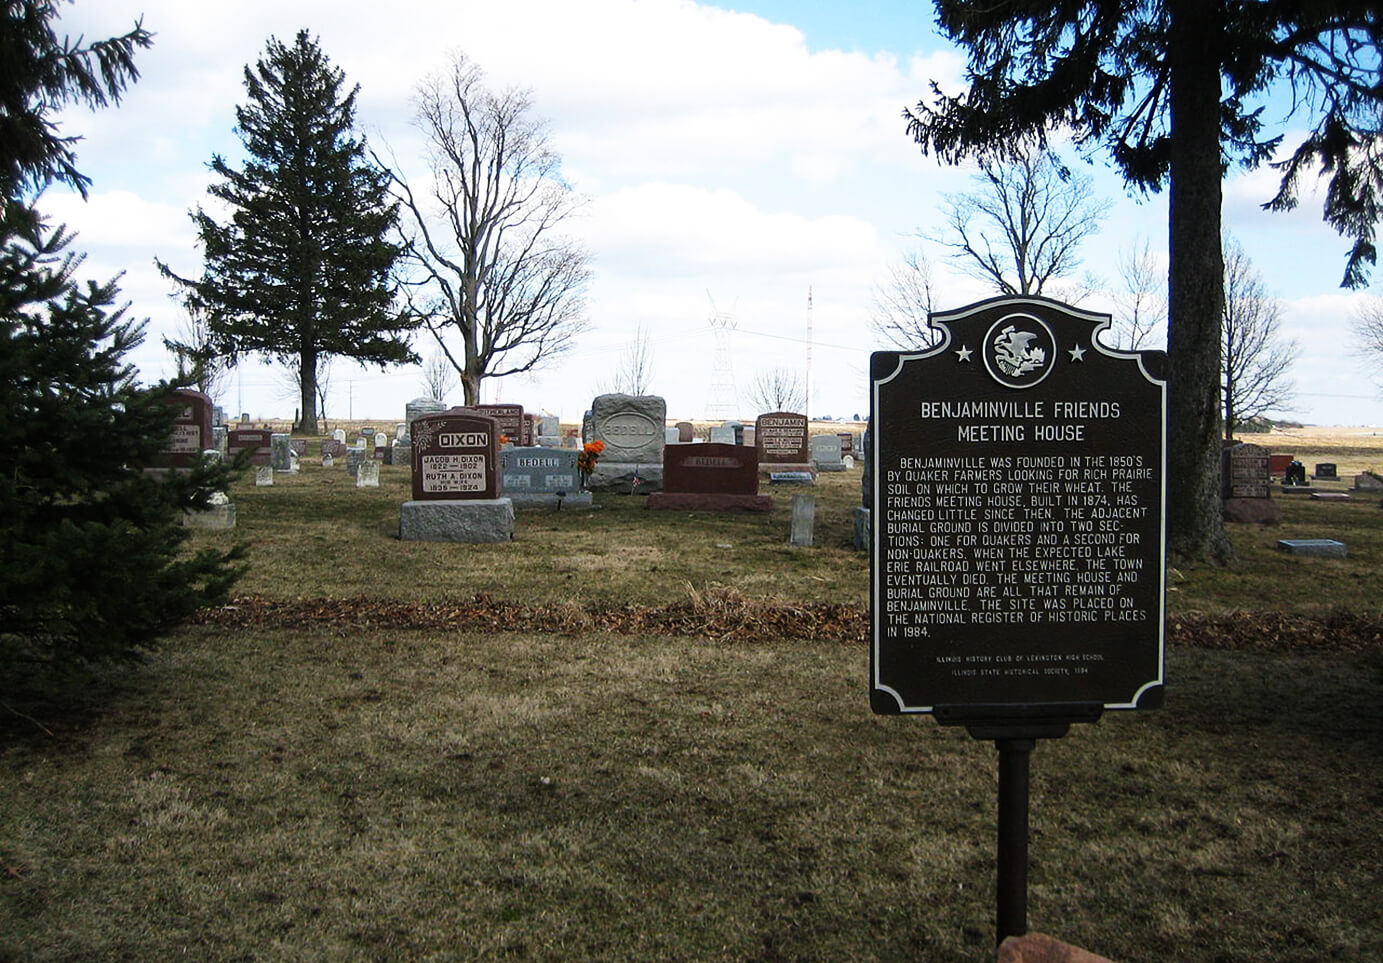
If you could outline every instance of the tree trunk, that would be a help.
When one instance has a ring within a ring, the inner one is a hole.
[[[1226,562],[1233,553],[1222,527],[1220,422],[1221,334],[1223,307],[1223,260],[1221,244],[1222,170],[1219,115],[1220,86],[1218,44],[1222,42],[1217,3],[1200,0],[1169,0],[1170,25],[1168,46],[1171,83],[1171,135],[1169,211],[1169,317],[1168,340],[1169,400],[1168,532],[1170,553],[1188,560]]]
[[[300,357],[300,405],[301,417],[298,427],[299,432],[305,435],[316,435],[318,431],[318,424],[316,402],[316,366],[317,358],[315,354],[304,352]]]

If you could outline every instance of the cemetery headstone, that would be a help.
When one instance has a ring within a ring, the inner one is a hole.
[[[274,468],[270,465],[255,465],[255,483],[257,487],[273,486],[274,481]]]
[[[695,437],[695,428],[692,422],[685,421],[680,421],[674,426],[678,432],[678,442],[684,444],[689,444],[693,442]]]
[[[160,475],[170,469],[186,469],[197,463],[206,449],[214,447],[211,398],[205,393],[190,389],[176,389],[168,401],[175,410],[174,423],[167,442],[153,463],[149,473],[153,475]]]
[[[772,474],[786,472],[799,473],[812,471],[809,443],[809,421],[805,415],[781,411],[758,415],[755,426],[755,440],[761,472]]]
[[[1222,475],[1223,495],[1226,499],[1235,498],[1249,498],[1262,499],[1269,498],[1271,493],[1270,452],[1263,446],[1240,443],[1225,448],[1222,455],[1223,462]]]
[[[1036,298],[1001,298],[930,316],[944,336],[926,353],[876,352],[871,360],[873,499],[871,703],[878,713],[932,713],[943,721],[961,721],[1018,704],[1071,722],[1096,716],[1104,709],[1154,708],[1162,701],[1165,659],[1165,354],[1108,350],[1095,336],[1110,318]]]
[[[321,457],[321,463],[323,468],[333,468],[335,463],[335,458],[331,452],[324,452]]]
[[[593,400],[587,441],[602,441],[606,448],[586,484],[591,491],[649,494],[662,489],[664,440],[663,428],[666,420],[666,402],[659,396],[637,396],[615,393],[600,395]]]
[[[772,509],[772,497],[759,494],[757,454],[754,448],[713,442],[700,445],[677,445],[664,448],[663,491],[649,494],[648,509],[664,510],[736,512],[766,512]]]
[[[236,520],[236,507],[224,492],[215,492],[210,496],[208,508],[198,511],[184,511],[181,522],[186,527],[201,530],[225,530],[234,528]]]
[[[1316,463],[1314,473],[1316,479],[1333,480],[1338,479],[1338,467],[1336,463]]]
[[[321,453],[324,457],[329,455],[337,459],[344,458],[347,450],[347,446],[344,441],[332,439],[324,439],[321,443]]]
[[[291,435],[284,433],[271,433],[271,465],[275,471],[290,472],[294,469],[291,444]]]
[[[332,440],[343,445],[347,442],[347,432],[341,428],[337,428],[332,433]]]
[[[593,494],[581,489],[577,464],[578,454],[577,450],[557,447],[529,447],[500,451],[501,493],[511,499],[516,508],[537,507],[557,509],[593,508]]]
[[[380,465],[378,461],[372,459],[361,462],[357,470],[356,477],[356,485],[361,488],[370,487],[379,487],[380,481]]]
[[[389,437],[382,431],[378,431],[374,433],[373,440],[373,444],[376,449],[383,449],[389,444]]]
[[[664,429],[665,445],[669,445],[680,444],[680,432],[674,427],[668,427]]]
[[[739,443],[749,447],[757,448],[757,434],[755,426],[743,426],[742,429]]]
[[[715,444],[736,445],[737,443],[734,428],[729,425],[711,426],[709,441]]]
[[[812,436],[810,440],[811,461],[815,469],[819,472],[842,472],[847,470],[841,452],[840,439],[834,434],[828,435],[823,434]]]
[[[535,444],[540,447],[558,448],[562,446],[562,436],[560,420],[556,415],[540,415],[537,420]]]
[[[520,446],[527,444],[525,437],[525,417],[523,405],[515,404],[472,405],[460,410],[472,411],[478,414],[494,418],[498,423],[501,436],[501,444]]]
[[[346,449],[345,467],[348,474],[353,478],[358,477],[358,472],[361,465],[368,460],[369,455],[368,451],[363,445],[354,445]]]
[[[412,500],[403,504],[400,517],[400,536],[406,540],[449,541],[475,543],[511,541],[513,534],[514,511],[511,499],[500,496],[499,426],[495,419],[460,409],[420,416],[411,423],[412,453]]]
[[[862,435],[859,450],[861,452],[863,468],[861,480],[861,504],[854,509],[852,544],[855,549],[861,551],[869,550],[872,537],[872,499],[873,485],[872,462],[867,456],[869,434],[873,424],[871,419]]]
[[[406,404],[405,409],[405,422],[408,427],[408,430],[411,434],[411,428],[416,419],[422,416],[446,411],[448,406],[440,400],[429,398],[416,398]]]
[[[224,425],[218,425],[212,427],[212,447],[216,450],[224,457],[228,451],[228,442],[229,428]]]
[[[251,464],[257,466],[271,466],[271,445],[273,432],[267,429],[238,429],[230,432],[228,438],[228,452],[233,458],[241,451],[249,448],[253,453],[250,457]]]
[[[1270,452],[1265,446],[1241,443],[1228,446],[1223,451],[1222,478],[1223,514],[1226,521],[1251,524],[1275,524],[1281,521],[1282,507],[1271,499]]]
[[[814,496],[802,494],[794,494],[792,499],[789,544],[795,547],[812,547],[814,543],[814,526],[816,501]]]
[[[1364,472],[1355,475],[1353,489],[1360,492],[1378,492],[1383,491],[1383,479],[1371,472]]]

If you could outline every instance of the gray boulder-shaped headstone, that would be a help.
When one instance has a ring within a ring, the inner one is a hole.
[[[412,423],[422,416],[447,411],[447,405],[442,401],[431,398],[416,398],[406,404],[405,409],[405,422],[410,434]]]
[[[587,486],[591,490],[648,493],[660,490],[662,485],[665,440],[666,402],[660,396],[638,396],[617,393],[597,396],[592,403],[587,441],[602,441],[605,447]]]

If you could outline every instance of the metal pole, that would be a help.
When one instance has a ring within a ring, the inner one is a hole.
[[[996,945],[1009,936],[1023,936],[1027,931],[1026,914],[1029,820],[1029,770],[1030,754],[1035,746],[1036,739],[1006,738],[994,740],[999,753],[998,812],[997,846]]]

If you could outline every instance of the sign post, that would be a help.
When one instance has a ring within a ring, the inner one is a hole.
[[[941,341],[922,352],[876,352],[871,359],[873,539],[871,554],[871,707],[885,714],[932,714],[941,724],[965,726],[974,737],[994,741],[999,753],[998,940],[1026,932],[1029,756],[1038,738],[1061,738],[1073,722],[1095,722],[1106,709],[1153,709],[1162,703],[1165,659],[1165,355],[1161,352],[1121,352],[1105,348],[1095,338],[1111,319],[1038,297],[998,298],[930,317]]]

